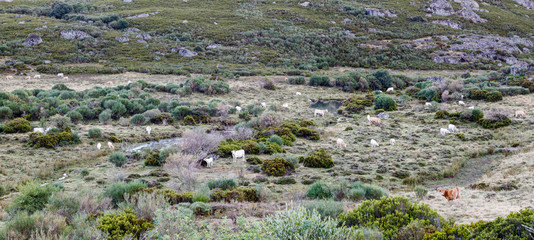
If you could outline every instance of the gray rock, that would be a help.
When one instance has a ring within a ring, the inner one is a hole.
[[[521,61],[511,66],[510,67],[510,73],[513,75],[520,75],[520,71],[521,72],[524,70],[530,70],[530,69],[534,70],[534,66],[529,66],[529,64],[523,61]]]
[[[184,48],[182,48],[177,52],[183,57],[193,57],[198,55],[198,53],[194,51],[189,50]]]
[[[427,7],[426,11],[429,13],[435,14],[441,16],[448,16],[454,14],[455,12],[451,4],[446,0],[433,0],[429,7]]]
[[[305,1],[307,2],[299,3],[299,5],[306,7],[308,7],[310,3],[311,2]]]
[[[145,33],[141,33],[141,34],[136,35],[136,38],[142,40],[150,40],[152,38],[149,34]]]
[[[424,80],[428,81],[437,82],[443,82],[444,80],[443,78],[439,77],[428,77]]]
[[[456,22],[449,20],[437,20],[432,22],[438,24],[442,25],[447,26],[454,29],[462,29],[462,25]]]
[[[534,9],[534,1],[530,0],[514,0],[515,2],[528,9]]]
[[[128,19],[143,18],[150,17],[148,16],[154,15],[160,13],[156,11],[157,12],[149,13],[144,13],[132,16],[126,17]]]
[[[28,47],[33,46],[35,46],[43,42],[43,41],[40,36],[34,33],[30,34],[29,35],[25,41],[24,40],[23,45]]]
[[[123,0],[123,2],[127,3],[131,3],[133,1],[131,0]]]
[[[475,23],[482,23],[487,22],[487,20],[482,18],[470,8],[463,8],[457,12],[459,16],[460,16]]]
[[[77,30],[62,30],[60,34],[61,38],[68,39],[79,39],[79,40],[91,37],[91,35],[90,35],[85,32]]]
[[[388,119],[390,118],[389,114],[388,114],[384,112],[380,113],[377,115],[378,118],[383,119]]]
[[[43,62],[46,64],[51,64],[51,60],[44,60]]]
[[[222,45],[220,44],[219,44],[214,43],[210,44],[205,48],[210,49],[214,49],[222,47]]]
[[[125,36],[120,37],[122,36],[119,36],[115,37],[116,40],[122,43],[127,43],[131,40],[127,37]]]
[[[379,9],[373,8],[365,8],[366,12],[366,15],[377,17],[385,17],[383,16],[392,17],[397,17],[397,15],[392,13],[388,10],[384,10],[384,12],[380,11]]]

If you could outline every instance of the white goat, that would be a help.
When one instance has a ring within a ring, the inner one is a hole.
[[[213,164],[213,157],[209,158],[204,159],[205,163],[206,161],[206,165],[209,169]]]
[[[393,89],[395,88],[391,87],[387,89],[386,92],[390,92],[395,90]]]
[[[326,110],[315,109],[314,113],[314,117],[318,116],[316,115],[321,115],[323,117],[326,115],[324,114],[328,112],[327,108]]]
[[[475,107],[474,106],[471,106],[467,108],[473,110]]]
[[[267,106],[265,102],[262,102],[261,105],[263,108],[267,108],[265,107]]]
[[[425,105],[425,107],[429,107],[433,105],[429,102],[426,102]]]
[[[100,141],[97,145],[97,149],[100,150],[101,150],[101,145]]]
[[[44,128],[34,128],[33,131],[34,133],[38,132],[44,134],[45,134],[45,132]]]
[[[245,151],[242,149],[240,150],[234,151],[236,150],[231,151],[233,159],[233,162],[236,162],[237,160],[237,158],[242,158],[243,161],[245,161]]]
[[[235,107],[237,113],[240,113],[242,110],[242,108],[238,106]]]
[[[448,134],[451,133],[448,129],[442,128],[440,128],[440,133],[443,137],[444,136]]]
[[[296,92],[296,94],[297,96],[302,95],[301,92]]]
[[[527,117],[526,113],[523,111],[519,110],[515,112],[514,116],[517,117]]]
[[[64,74],[63,73],[59,73],[58,72],[57,77],[62,77],[60,78],[64,77]]]
[[[390,143],[391,145],[395,145],[396,144],[396,140],[394,139],[390,139]]]
[[[380,118],[372,117],[369,116],[371,115],[367,115],[367,118],[370,124],[381,124],[381,122]]]
[[[458,132],[458,130],[456,126],[452,124],[449,124],[448,126],[448,130],[451,132]]]
[[[461,101],[458,101],[458,104],[462,106],[465,106],[465,102]]]
[[[289,109],[289,104],[287,103],[285,103],[281,106],[288,109]]]
[[[62,80],[64,81],[68,81],[69,78],[67,77],[63,77]]]
[[[68,174],[64,173],[61,178],[58,179],[58,181],[61,181],[67,178],[67,175]]]
[[[41,77],[41,75],[36,75],[35,74],[34,79],[40,79]]]
[[[146,130],[148,134],[149,136],[151,132],[151,130],[152,130],[150,126],[148,126],[147,125]]]
[[[115,149],[114,145],[110,142],[107,143],[109,148],[111,149],[109,150],[113,150],[111,151],[115,150]]]
[[[378,147],[379,146],[378,142],[373,139],[371,139],[370,143],[372,147]]]
[[[45,129],[44,133],[46,134],[52,129],[49,127]]]
[[[343,139],[338,138],[336,142],[337,146],[340,147],[346,148],[347,146]]]
[[[14,77],[9,75],[4,78],[7,80],[12,80],[13,78]]]
[[[131,84],[132,82],[129,80],[127,83],[127,85]]]

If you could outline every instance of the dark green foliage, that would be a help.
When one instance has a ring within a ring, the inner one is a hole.
[[[448,112],[445,110],[440,110],[435,113],[434,119],[447,119],[449,116],[449,112]]]
[[[240,188],[235,188],[226,190],[216,189],[212,190],[210,198],[210,201],[220,201],[224,200],[226,202],[230,202],[234,201],[241,202],[259,202],[260,200],[258,197],[255,189],[250,188],[238,187]]]
[[[494,102],[501,101],[503,98],[503,96],[501,92],[497,91],[491,91],[493,92],[488,92],[486,95],[486,100],[489,102]]]
[[[304,204],[304,207],[309,210],[315,210],[324,218],[329,217],[333,219],[337,218],[337,216],[343,212],[344,212],[343,204],[340,202],[338,202],[330,200],[313,200],[315,201],[310,201]]]
[[[197,92],[203,93],[207,95],[211,95],[224,94],[228,93],[230,91],[229,86],[228,84],[222,81],[218,80],[212,81],[214,80],[206,80],[201,77],[197,77],[199,78],[193,78],[187,79],[184,85],[189,87],[192,91]]]
[[[314,75],[310,77],[309,82],[308,84],[311,86],[324,86],[328,87],[331,86],[330,82],[330,78],[327,76],[322,76]]]
[[[108,158],[109,162],[113,163],[116,167],[122,167],[126,162],[126,156],[121,152],[115,151],[110,154]]]
[[[75,110],[69,112],[65,115],[68,117],[69,117],[72,122],[73,123],[77,123],[83,119],[83,118],[82,114]]]
[[[21,211],[26,211],[32,213],[41,210],[45,207],[48,202],[51,195],[59,190],[57,186],[51,185],[46,185],[41,187],[39,184],[30,182],[20,187],[19,192],[20,194],[16,196],[8,208],[8,212],[15,213]]]
[[[73,11],[73,10],[72,6],[66,3],[58,1],[57,1],[53,3],[50,9],[50,11],[48,15],[51,17],[56,17],[54,18],[60,19],[64,17],[67,14]]]
[[[302,85],[306,83],[306,81],[304,77],[302,77],[298,76],[300,77],[289,78],[288,80],[290,84],[298,85]]]
[[[357,113],[358,113],[366,108],[364,107],[368,107],[373,105],[373,98],[369,99],[369,96],[373,96],[371,94],[364,97],[366,98],[358,96],[350,98],[344,101],[342,105],[345,109],[344,110],[352,114]]]
[[[483,128],[490,129],[495,129],[508,126],[511,124],[511,120],[505,116],[504,115],[502,120],[495,120],[483,119],[483,118],[478,120],[478,122]]]
[[[160,124],[164,123],[168,124],[172,124],[174,121],[173,117],[168,113],[162,113],[158,115],[155,118],[151,119],[152,123],[156,124]]]
[[[279,178],[276,182],[276,184],[282,185],[286,185],[295,184],[297,183],[295,179],[291,177],[281,177],[283,178]]]
[[[103,195],[104,197],[108,197],[112,199],[112,202],[115,206],[120,203],[124,201],[125,194],[131,195],[134,192],[143,188],[147,188],[146,184],[140,181],[133,181],[128,183],[124,182],[120,182],[109,185],[105,188]]]
[[[311,153],[307,156],[305,157],[303,161],[303,165],[306,167],[317,168],[330,168],[334,166],[334,163],[330,154],[328,154],[324,148],[322,148],[318,150]]]
[[[13,113],[13,112],[9,107],[5,106],[1,107],[0,108],[0,118],[1,120],[6,119],[10,119],[12,117]]]
[[[338,219],[344,226],[354,226],[358,228],[365,227],[378,227],[387,239],[391,239],[395,237],[401,228],[405,227],[414,221],[419,221],[423,227],[429,227],[441,229],[448,225],[446,221],[435,211],[431,209],[425,204],[419,204],[412,202],[407,198],[403,197],[396,197],[388,198],[384,197],[379,200],[371,200],[365,201],[357,208],[351,211],[339,215]]]
[[[307,198],[312,199],[329,199],[333,196],[329,186],[326,184],[320,181],[313,183],[308,189],[306,195]]]
[[[269,90],[276,90],[276,85],[275,87],[274,82],[268,79],[265,79],[263,84],[263,88]]]
[[[183,123],[186,125],[196,125],[197,123],[194,117],[190,115],[188,116],[187,116],[183,119]]]
[[[211,207],[209,204],[202,202],[193,202],[195,203],[191,204],[190,208],[197,216],[202,215],[209,215],[209,214],[211,211]]]
[[[343,91],[350,92],[351,92],[355,91],[359,89],[364,90],[365,87],[360,85],[360,79],[362,79],[362,77],[360,73],[356,72],[349,72],[351,73],[341,75],[336,77],[335,80],[335,85],[336,87],[340,87]]]
[[[227,179],[223,178],[223,179],[212,180],[208,181],[207,185],[210,190],[218,188],[217,189],[225,190],[232,189],[237,187],[237,184],[234,179]]]
[[[348,196],[351,200],[355,201],[362,200],[379,199],[383,197],[387,197],[388,196],[386,192],[381,188],[377,186],[363,183],[359,182],[356,182],[352,184],[348,194]]]
[[[374,100],[375,105],[375,109],[383,109],[386,111],[392,111],[397,110],[397,105],[395,101],[391,96],[385,94],[381,94],[377,96],[376,96]]]
[[[269,137],[268,141],[274,143],[278,144],[280,146],[284,145],[284,140],[280,137],[277,135],[273,135]]]
[[[262,169],[267,175],[272,176],[283,176],[287,174],[291,171],[294,171],[294,166],[291,164],[286,160],[282,158],[273,158],[275,159],[270,159],[263,161],[262,168]]]
[[[385,89],[391,87],[393,82],[393,78],[389,73],[387,70],[381,69],[383,70],[378,70],[372,73],[372,77],[373,75],[379,83],[379,85],[375,88],[372,89],[377,90]]]
[[[479,109],[474,109],[473,108],[472,113],[470,120],[474,122],[476,122],[483,118],[484,116],[483,112]]]
[[[133,125],[142,125],[146,123],[146,119],[144,115],[140,114],[137,114],[131,117],[133,118],[130,119],[130,123]]]
[[[306,127],[302,127],[301,129],[300,127],[296,133],[296,136],[308,139],[309,140],[313,140],[315,141],[320,140],[320,135],[318,131],[314,129]]]
[[[486,99],[487,91],[483,90],[472,90],[470,93],[470,94],[469,98],[475,100],[482,100]]]
[[[405,91],[405,92],[408,96],[415,97],[416,97],[419,92],[420,92],[420,89],[416,87],[412,86],[410,87],[408,87]]]
[[[88,132],[89,138],[97,139],[102,137],[102,133],[100,129],[98,128],[90,128]]]
[[[258,165],[263,163],[262,160],[257,157],[253,156],[254,157],[250,157],[246,159],[247,163],[251,164],[252,165]]]
[[[148,166],[162,166],[165,161],[165,159],[162,159],[160,156],[160,151],[154,151],[146,156],[145,159],[144,164]]]
[[[149,220],[142,218],[137,218],[135,212],[130,209],[126,209],[122,212],[114,213],[109,213],[104,215],[97,220],[98,224],[97,229],[105,233],[109,234],[107,239],[114,240],[124,239],[123,238],[128,235],[133,235],[133,239],[139,239],[142,234],[143,233],[153,228],[155,226]]]
[[[21,118],[16,118],[14,119],[9,121],[2,127],[2,131],[5,133],[25,133],[30,131],[31,129],[30,122],[25,119]]]
[[[70,128],[68,128],[64,131],[60,132],[50,131],[46,134],[43,134],[38,132],[30,133],[28,144],[36,148],[42,148],[40,147],[51,148],[57,148],[55,147],[79,143],[80,141],[78,136],[71,132]]]
[[[114,29],[121,30],[126,28],[130,25],[129,24],[126,20],[122,19],[119,19],[121,20],[110,22],[112,23],[108,23],[110,24],[108,25]]]

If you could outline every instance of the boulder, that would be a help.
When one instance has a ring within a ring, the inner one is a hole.
[[[530,0],[514,0],[515,2],[524,7],[528,9],[534,9],[534,1]]]
[[[438,24],[442,25],[447,26],[454,29],[462,29],[462,25],[459,23],[449,20],[437,20],[432,22]]]
[[[213,49],[222,47],[222,45],[220,44],[219,44],[214,43],[210,44],[205,48],[209,49]]]
[[[388,114],[384,112],[380,113],[377,115],[378,118],[383,119],[388,119],[390,118],[389,114]]]
[[[183,57],[193,57],[198,55],[198,53],[194,51],[189,50],[184,48],[182,48],[177,52]]]
[[[60,32],[60,37],[66,39],[79,39],[79,40],[91,37],[91,35],[90,35],[85,32],[77,30],[64,30]]]
[[[306,1],[307,2],[299,3],[299,5],[306,7],[308,7],[310,4],[310,2]]]
[[[451,4],[446,0],[433,0],[429,7],[427,7],[426,11],[429,13],[435,14],[441,16],[448,16],[454,14],[455,12]]]
[[[25,41],[24,40],[23,45],[28,47],[33,46],[35,46],[43,42],[43,41],[40,36],[34,33],[30,34],[29,35]]]
[[[122,43],[127,43],[131,40],[126,36],[118,36],[114,38],[116,39],[116,40]]]

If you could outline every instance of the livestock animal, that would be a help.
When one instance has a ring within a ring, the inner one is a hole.
[[[238,106],[235,107],[237,112],[240,113],[242,110],[242,108]]]
[[[429,107],[433,105],[429,102],[426,102],[425,105],[427,107]]]
[[[261,104],[262,107],[266,108],[266,104],[267,103],[263,102]]]
[[[395,90],[393,89],[395,88],[391,87],[387,89],[386,92],[390,92]]]
[[[105,83],[105,85],[110,86],[114,85],[113,84],[113,82],[109,81]]]
[[[367,115],[367,118],[370,124],[381,124],[381,119],[379,118],[374,117],[370,117],[370,115]]]
[[[288,78],[286,76],[284,80],[287,81],[288,81]]]
[[[34,128],[33,131],[34,133],[38,132],[44,134],[45,134],[45,132],[44,128]]]
[[[132,83],[131,81],[128,81],[127,84],[128,85]]]
[[[98,143],[97,145],[97,149],[100,150],[101,148],[101,143]]]
[[[303,94],[300,93],[302,92],[296,92],[296,96],[297,94],[298,96]]]
[[[390,139],[390,143],[391,145],[395,145],[396,144],[396,140],[394,139]]]
[[[245,152],[242,148],[241,150],[235,150],[231,151],[233,159],[233,162],[236,162],[238,158],[242,158],[243,161],[245,161]]]
[[[321,115],[323,117],[326,115],[324,114],[328,112],[327,108],[326,110],[315,109],[314,113],[314,117],[318,116],[316,115]]]
[[[288,103],[284,103],[282,106],[282,107],[287,108],[289,108],[289,104]]]
[[[13,78],[13,76],[6,76],[5,79],[8,80],[12,80]]]
[[[455,199],[460,199],[460,189],[457,187],[450,189],[440,189],[439,191],[448,201],[457,200]]]
[[[113,150],[111,151],[115,150],[115,149],[114,145],[110,142],[107,143],[109,148],[111,149],[109,150]]]
[[[204,159],[205,163],[206,161],[206,165],[208,168],[212,166],[213,164],[213,160],[214,162],[213,157],[209,158]]]
[[[61,181],[65,179],[66,177],[67,179],[67,175],[68,174],[64,173],[61,178],[58,179],[58,181]]]
[[[148,126],[147,125],[146,130],[148,134],[149,136],[151,132],[151,130],[152,130],[150,126]]]
[[[45,129],[44,133],[46,134],[52,129],[49,127]]]
[[[446,136],[445,135],[450,133],[450,131],[449,130],[444,128],[440,128],[440,133],[442,136]]]
[[[519,110],[517,111],[516,111],[514,116],[517,117],[527,117],[526,113],[523,111]]]
[[[474,106],[471,106],[467,108],[473,110],[474,108]]]
[[[26,75],[25,80],[30,80],[31,78],[31,76],[27,76]]]
[[[59,73],[58,72],[57,77],[62,77],[60,78],[64,77],[64,74],[63,73]]]
[[[41,77],[41,75],[36,75],[35,74],[34,79],[40,79]]]
[[[68,81],[69,78],[67,77],[63,77],[64,82],[65,81]]]
[[[465,106],[465,102],[461,101],[458,101],[459,106],[460,105]]]
[[[336,141],[337,146],[340,147],[346,148],[347,145],[346,144],[343,139],[338,138]]]
[[[373,139],[371,139],[370,143],[372,147],[377,147],[380,145],[377,143],[378,142]]]
[[[458,130],[456,126],[452,124],[449,124],[448,126],[448,130],[451,132],[458,132]]]

